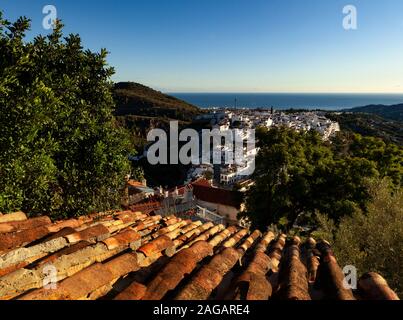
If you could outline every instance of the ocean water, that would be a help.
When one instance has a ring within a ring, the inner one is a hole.
[[[169,94],[202,108],[215,107],[230,107],[245,108],[269,108],[272,106],[277,109],[299,108],[310,109],[337,110],[345,109],[373,104],[380,104],[389,105],[403,103],[403,94],[319,94],[303,93],[299,94],[295,93],[290,94],[286,93],[169,93]]]

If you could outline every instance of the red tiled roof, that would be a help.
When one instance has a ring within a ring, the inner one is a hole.
[[[192,185],[203,186],[210,187],[211,185],[211,184],[208,180],[201,178],[191,183]]]
[[[209,186],[202,185],[196,184],[193,188],[193,193],[197,199],[208,202],[213,203],[225,205],[237,208],[239,208],[241,204],[241,195],[239,192],[226,190],[224,189],[216,188]]]
[[[133,180],[129,180],[127,183],[127,185],[134,187],[142,187],[144,186],[143,183],[142,183],[138,181]]]
[[[158,209],[162,207],[161,200],[156,198],[157,197],[153,197],[145,201],[143,201],[138,203],[134,205],[129,206],[129,209],[133,211],[140,211],[146,214],[149,214]]]
[[[210,187],[211,185],[209,181],[205,179],[201,178],[197,180],[190,183],[190,184],[178,186],[167,191],[170,193],[170,194],[175,192],[176,190],[178,193],[178,195],[184,195],[186,188],[188,187],[192,188],[194,186],[203,186]]]
[[[27,219],[21,214],[11,215],[1,224],[0,235],[0,300],[9,299],[35,300],[52,299],[122,299],[126,300],[191,299],[221,299],[254,300],[280,299],[293,300],[328,299],[350,300],[357,299],[381,299],[394,300],[399,299],[379,274],[369,273],[360,278],[356,292],[343,287],[343,273],[329,244],[309,238],[303,241],[297,237],[289,237],[268,232],[252,231],[232,226],[228,227],[197,221],[183,220],[173,216],[168,217],[154,216],[128,210],[121,212],[112,212],[52,223],[46,218]],[[55,282],[49,287],[49,277],[53,273]]]

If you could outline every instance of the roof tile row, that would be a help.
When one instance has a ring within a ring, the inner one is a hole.
[[[318,243],[309,237],[303,244],[298,237],[290,238],[283,234],[277,236],[270,231],[262,235],[260,231],[253,231],[209,223],[194,222],[173,217],[151,216],[140,212],[124,211],[89,215],[85,217],[52,223],[47,217],[28,219],[22,212],[0,216],[0,299],[127,299],[132,300],[185,299],[235,299],[239,300],[292,299],[306,300],[313,299],[387,299],[394,300],[398,298],[380,275],[372,273],[363,276],[358,283],[358,290],[353,291],[343,286],[344,276],[329,243],[322,241]]]

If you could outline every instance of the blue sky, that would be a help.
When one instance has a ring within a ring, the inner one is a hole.
[[[110,51],[109,62],[116,70],[114,81],[136,81],[163,91],[172,92],[370,92],[403,93],[403,0],[140,0],[117,0],[113,1],[97,0],[0,0],[0,8],[11,21],[22,14],[32,18],[32,30],[28,36],[48,33],[42,27],[42,8],[48,4],[55,5],[64,24],[66,33],[80,33],[85,47],[95,50],[105,47]],[[358,29],[347,31],[343,28],[343,7],[350,4],[356,5],[358,15]]]

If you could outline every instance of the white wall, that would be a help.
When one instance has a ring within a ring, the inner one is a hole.
[[[232,224],[237,224],[238,222],[237,215],[239,211],[237,208],[230,206],[208,202],[197,199],[197,204],[202,207],[204,207],[211,211],[214,211],[221,216],[225,218],[227,223]]]

